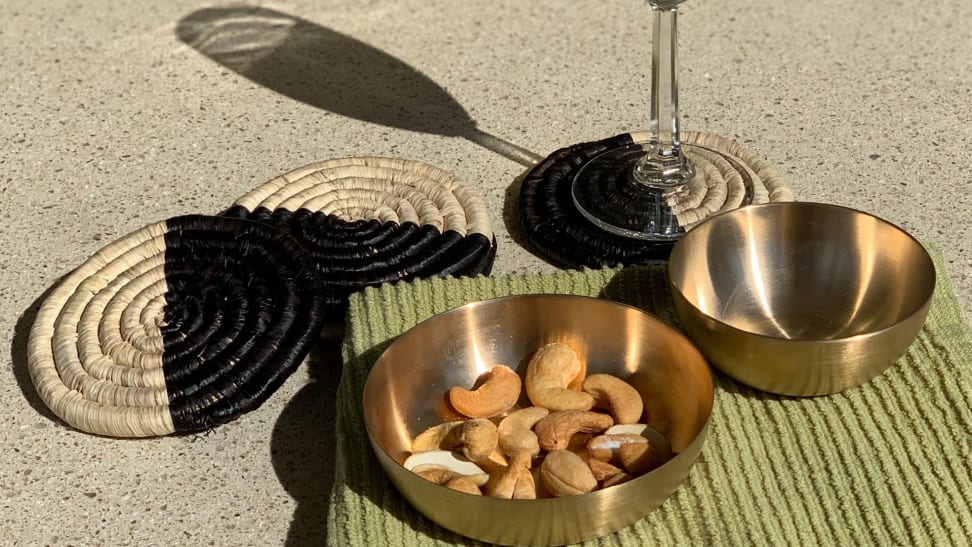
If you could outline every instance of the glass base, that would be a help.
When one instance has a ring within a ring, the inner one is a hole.
[[[593,158],[579,170],[571,184],[572,199],[577,209],[586,219],[606,232],[625,237],[649,241],[675,241],[685,233],[668,203],[667,195],[682,189],[687,177],[677,177],[669,183],[653,182],[649,184],[637,181],[635,171],[639,161],[646,153],[643,144],[630,144],[609,150]]]

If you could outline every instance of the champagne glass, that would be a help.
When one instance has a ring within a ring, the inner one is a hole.
[[[669,197],[684,189],[686,184],[694,175],[694,170],[683,154],[679,133],[677,75],[677,25],[678,7],[685,0],[647,0],[651,8],[653,20],[652,47],[652,83],[650,109],[649,140],[610,149],[593,158],[579,169],[571,185],[572,198],[579,212],[592,223],[610,233],[651,242],[675,241],[685,233],[668,204]]]

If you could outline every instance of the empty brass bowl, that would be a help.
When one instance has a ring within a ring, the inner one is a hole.
[[[704,444],[713,402],[713,384],[710,369],[701,355],[685,337],[656,318],[632,307],[600,299],[563,295],[521,295],[473,303],[431,318],[403,334],[378,358],[366,381],[363,397],[364,420],[374,452],[393,484],[416,509],[443,527],[470,538],[506,545],[562,545],[608,534],[638,521],[670,496],[686,476]],[[588,364],[588,373],[605,372],[625,378],[641,392],[646,404],[647,423],[667,437],[677,455],[662,466],[630,482],[577,496],[531,500],[508,500],[464,494],[427,481],[402,467],[413,437],[432,426],[458,417],[449,407],[445,392],[454,385],[469,386],[494,364],[504,364],[522,373],[529,356],[542,345],[554,341],[568,342]]]
[[[863,212],[827,204],[789,202],[745,207],[712,217],[689,232],[675,246],[670,258],[669,273],[675,306],[684,329],[714,366],[743,383],[764,391],[795,396],[831,394],[866,382],[884,372],[904,353],[917,336],[927,315],[935,285],[934,264],[925,249],[911,236],[893,224]]]

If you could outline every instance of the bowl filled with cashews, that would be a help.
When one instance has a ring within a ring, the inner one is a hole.
[[[428,319],[399,336],[378,358],[366,381],[363,395],[364,423],[377,459],[396,488],[414,508],[444,528],[470,538],[503,545],[562,545],[608,535],[635,523],[664,502],[684,481],[704,444],[713,405],[714,390],[711,372],[704,358],[687,338],[659,319],[636,308],[606,300],[579,296],[538,294],[507,297],[471,303]]]

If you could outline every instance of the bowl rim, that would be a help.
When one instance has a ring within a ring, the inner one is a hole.
[[[682,331],[653,314],[636,306],[605,298],[565,293],[522,293],[472,301],[431,316],[417,323],[394,338],[375,360],[365,379],[360,399],[362,407],[362,421],[370,445],[375,449],[380,450],[387,459],[404,471],[404,466],[378,442],[369,425],[365,410],[365,401],[366,387],[379,363],[399,339],[423,325],[441,317],[460,313],[463,310],[473,308],[492,303],[512,299],[544,297],[581,299],[631,309],[648,317],[685,342],[695,354],[699,362],[704,365],[707,378],[711,386],[711,397],[706,401],[709,405],[708,414],[695,435],[684,450],[676,454],[660,466],[627,482],[613,486],[609,489],[600,489],[575,496],[571,498],[604,496],[606,491],[616,488],[628,488],[653,475],[660,470],[669,468],[689,457],[696,458],[702,447],[696,451],[687,449],[705,441],[715,413],[716,393],[717,389],[715,376],[711,364],[695,342]],[[535,499],[512,499],[490,498],[499,501],[506,502],[544,504],[554,504],[563,498],[552,497]],[[440,488],[454,492],[443,485],[431,483]],[[457,492],[475,498],[481,497],[462,492]]]
[[[750,205],[719,213],[706,219],[683,236],[674,246],[667,265],[666,275],[670,290],[695,311],[716,324],[731,331],[764,340],[783,342],[790,344],[817,344],[834,345],[875,337],[894,329],[916,317],[926,315],[933,299],[938,282],[938,275],[934,262],[925,246],[909,232],[898,225],[871,213],[847,206],[811,201],[791,201],[789,202],[774,202]],[[931,273],[932,280],[927,294],[922,299],[922,303],[912,313],[890,325],[877,330],[829,339],[791,338],[751,331],[737,327],[702,311],[688,298],[675,281],[671,267],[672,259],[684,252],[685,242],[696,229],[713,220],[724,216],[749,214],[750,210],[765,209],[780,209],[793,207],[826,208],[838,210],[846,214],[862,215],[873,219],[903,234],[915,244]]]

